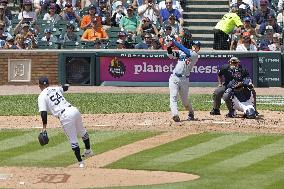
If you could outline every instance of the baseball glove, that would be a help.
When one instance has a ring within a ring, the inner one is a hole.
[[[43,146],[47,144],[48,144],[49,140],[48,136],[46,131],[44,131],[40,133],[38,137],[39,142],[41,146]]]

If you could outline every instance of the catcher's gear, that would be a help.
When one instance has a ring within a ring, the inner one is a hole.
[[[41,146],[43,146],[47,144],[48,144],[49,140],[48,136],[46,131],[44,131],[40,133],[38,137],[39,142]]]

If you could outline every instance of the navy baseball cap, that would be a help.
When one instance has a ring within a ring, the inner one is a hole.
[[[246,21],[244,22],[249,21],[250,23],[251,19],[249,16],[248,16],[247,16],[243,18],[243,21]]]
[[[43,76],[39,78],[39,84],[45,85],[49,84],[48,78],[45,76]]]

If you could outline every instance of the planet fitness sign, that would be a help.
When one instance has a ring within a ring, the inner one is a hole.
[[[138,58],[113,56],[111,57],[100,57],[100,78],[101,82],[108,81],[115,81],[138,82],[168,82],[169,77],[173,70],[177,62],[177,60],[162,57],[158,58]],[[212,58],[208,57],[204,58],[201,57],[197,63],[193,68],[191,72],[189,80],[192,82],[217,82],[217,72],[219,67],[224,64],[228,63],[229,58]],[[240,58],[241,63],[249,72],[252,79],[253,76],[253,58]]]

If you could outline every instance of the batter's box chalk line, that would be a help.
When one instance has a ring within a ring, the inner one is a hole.
[[[6,180],[13,177],[13,174],[0,173],[0,180]]]

